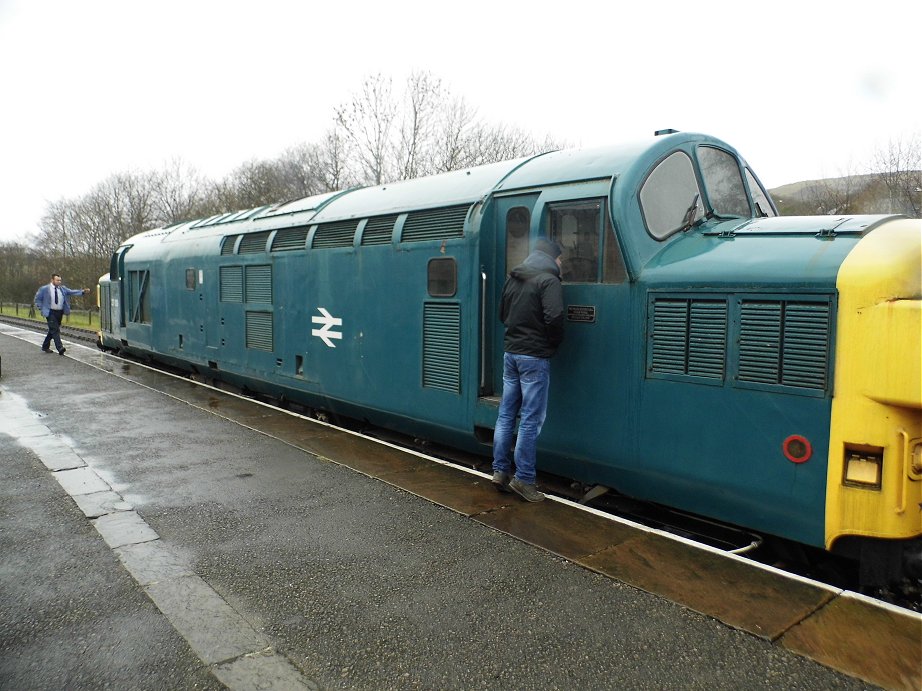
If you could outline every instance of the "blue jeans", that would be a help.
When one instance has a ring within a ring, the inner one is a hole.
[[[548,398],[550,366],[549,359],[517,354],[504,353],[503,392],[493,439],[493,471],[510,473],[510,454],[517,416],[521,418],[514,452],[515,474],[519,481],[534,485],[536,477],[536,442],[546,417]]]

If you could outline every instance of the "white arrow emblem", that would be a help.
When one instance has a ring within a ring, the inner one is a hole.
[[[342,326],[342,319],[334,317],[324,308],[317,307],[322,316],[312,316],[312,323],[322,324],[322,328],[318,329],[313,329],[311,332],[312,336],[320,337],[328,347],[334,348],[337,346],[329,339],[342,339],[342,332],[331,331],[332,327],[337,326]]]

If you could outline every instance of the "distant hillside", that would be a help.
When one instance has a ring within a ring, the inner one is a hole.
[[[906,199],[893,198],[887,186],[878,174],[866,174],[843,177],[804,181],[787,184],[768,190],[782,215],[840,214],[845,213],[859,214],[902,213],[915,216],[913,207]],[[918,209],[919,200],[915,200]]]

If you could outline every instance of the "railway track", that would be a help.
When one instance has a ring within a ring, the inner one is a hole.
[[[97,344],[97,332],[93,330],[77,327],[73,327],[62,323],[61,328],[61,336],[70,340],[93,345]],[[45,322],[32,319],[7,315],[0,315],[0,322],[7,323],[25,329],[44,333],[48,330]]]
[[[539,482],[544,490],[613,515],[696,542],[835,587],[855,591],[859,591],[857,570],[854,563],[819,550],[775,539],[766,539],[734,526],[719,523],[627,497],[604,489],[585,486],[557,476],[539,473]],[[145,366],[157,368],[277,407],[310,416],[346,430],[432,456],[444,462],[490,474],[490,459],[433,444],[427,440],[408,437],[383,429],[370,427],[359,421],[340,418],[287,401],[281,401],[232,388],[221,382],[205,381],[202,377],[173,370],[145,361]],[[918,612],[922,611],[922,595],[917,587],[902,593],[879,592],[866,594],[874,598]],[[97,334],[93,330],[62,325],[62,337],[89,345],[97,345]],[[0,321],[25,329],[41,332],[46,330],[45,323],[29,319],[0,315]],[[133,358],[117,355],[128,361]]]

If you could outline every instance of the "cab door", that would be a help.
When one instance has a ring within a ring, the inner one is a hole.
[[[580,459],[593,459],[604,464],[613,462],[618,438],[629,437],[630,424],[632,316],[630,306],[631,286],[621,247],[611,223],[606,183],[592,188],[554,188],[538,194],[496,198],[494,254],[491,273],[495,280],[485,282],[486,315],[492,329],[483,351],[490,368],[478,409],[477,421],[483,432],[478,436],[485,440],[492,429],[502,388],[502,369],[504,328],[498,317],[503,285],[509,271],[524,260],[538,237],[546,236],[561,245],[562,283],[565,316],[564,340],[552,362],[548,416],[539,441],[539,469],[587,479],[593,475]]]
[[[483,279],[484,323],[483,327],[481,393],[482,397],[499,397],[502,392],[503,348],[504,329],[499,317],[499,308],[504,284],[509,272],[528,256],[536,231],[533,221],[534,210],[539,194],[531,194],[496,198],[494,206],[494,226],[493,250],[491,259],[485,262]]]
[[[552,200],[548,194],[542,201],[541,235],[545,234],[561,246],[561,273],[564,308],[564,339],[552,362],[548,417],[539,442],[539,457],[545,470],[559,472],[564,470],[574,477],[582,476],[578,456],[604,463],[613,462],[615,449],[625,446],[629,433],[631,379],[636,355],[632,349],[631,285],[618,238],[613,229],[606,196],[566,196],[571,190],[562,190]]]

